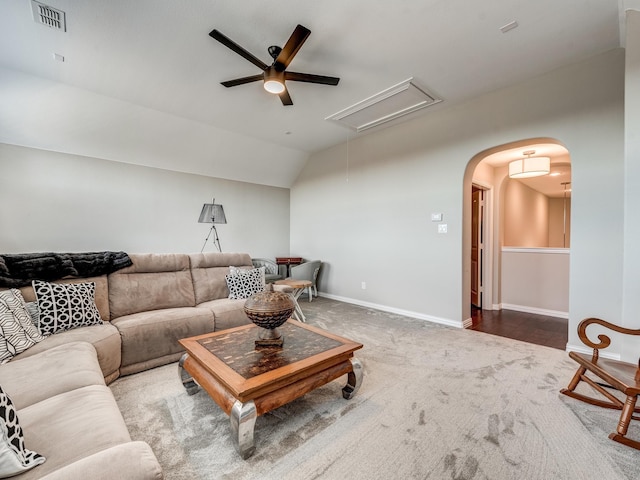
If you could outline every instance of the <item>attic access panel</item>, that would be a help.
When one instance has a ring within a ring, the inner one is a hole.
[[[412,82],[413,77],[404,81],[332,115],[324,119],[337,122],[358,132],[366,130],[398,118],[421,109],[441,102],[442,100],[420,88]]]

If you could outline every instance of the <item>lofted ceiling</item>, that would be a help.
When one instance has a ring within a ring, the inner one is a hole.
[[[423,115],[438,115],[437,111],[620,46],[619,0],[486,0],[478,3],[465,0],[330,0],[311,2],[292,0],[167,0],[42,0],[46,4],[66,12],[67,32],[62,32],[34,23],[29,0],[1,0],[0,5],[0,142],[289,188],[310,154],[358,135],[324,118],[413,76],[415,82],[444,100],[419,112]],[[341,77],[338,87],[288,81],[293,106],[284,107],[277,97],[265,92],[260,82],[225,89],[219,82],[260,73],[258,68],[208,36],[214,27],[268,64],[267,46],[283,46],[297,24],[305,25],[312,32],[290,65],[289,70]],[[504,33],[500,28],[515,21],[518,26]]]

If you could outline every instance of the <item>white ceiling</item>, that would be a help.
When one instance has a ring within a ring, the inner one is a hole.
[[[465,0],[328,0],[311,2],[296,0],[42,0],[46,4],[66,12],[67,32],[60,32],[34,23],[29,0],[1,0],[0,13],[0,142],[9,143],[289,188],[311,153],[346,140],[356,134],[324,118],[410,77],[445,101],[422,111],[421,115],[436,115],[439,110],[620,46],[619,0],[486,0],[478,3]],[[218,82],[259,73],[259,69],[207,35],[214,27],[269,64],[268,45],[283,45],[299,22],[313,32],[290,65],[289,70],[341,77],[338,87],[287,82],[294,105],[286,108],[258,82],[226,89]],[[519,27],[503,34],[499,28],[515,20]],[[54,53],[64,57],[64,63],[53,58]]]

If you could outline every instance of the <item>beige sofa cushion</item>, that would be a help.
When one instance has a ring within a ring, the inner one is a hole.
[[[76,479],[109,480],[119,479],[136,480],[160,480],[164,478],[161,468],[153,452],[148,444],[140,441],[134,441],[117,445],[84,458],[45,476],[42,480],[63,480]]]
[[[224,298],[228,298],[229,292],[225,279],[225,275],[229,274],[229,266],[236,266],[254,268],[249,254],[241,253],[200,253],[198,254],[190,254],[189,257],[191,264],[191,274],[194,288],[196,304]]]
[[[13,358],[15,360],[28,357],[57,346],[72,342],[87,342],[92,344],[96,350],[99,364],[106,382],[109,383],[118,377],[121,360],[121,337],[116,327],[109,323],[103,323],[105,324],[82,327],[53,334],[47,337],[42,341]]]
[[[108,275],[109,305],[112,319],[140,312],[169,308],[195,306],[195,299],[189,264],[189,257],[185,254],[130,254],[133,265]]]
[[[65,284],[70,283],[81,283],[92,282],[96,283],[95,298],[96,305],[103,321],[109,321],[110,317],[107,276],[103,274],[102,276],[85,278],[70,277],[50,282],[53,283],[61,283]],[[31,302],[36,301],[35,293],[31,285],[25,287],[21,287],[20,290],[26,302]]]
[[[58,346],[28,357],[12,361],[0,367],[0,385],[10,397],[15,407],[21,409],[56,395],[90,385],[106,385],[97,359],[95,349],[91,344],[84,342],[74,342]]]
[[[238,300],[226,299],[220,299],[199,304],[197,308],[205,308],[211,310],[213,313],[215,321],[215,331],[222,330],[239,326],[252,323],[250,319],[246,315],[243,308],[246,301],[245,299]]]
[[[36,451],[47,458],[44,463],[20,476],[20,480],[35,479],[96,453],[114,446],[131,441],[129,434],[111,391],[105,385],[91,385],[54,396],[22,409],[18,413],[27,448]]]
[[[120,371],[122,375],[133,373],[156,366],[175,361],[175,357],[169,355],[182,353],[183,349],[177,340],[214,331],[214,318],[211,310],[192,307],[185,307],[141,312],[113,319],[112,323],[118,327],[122,341],[122,361]]]

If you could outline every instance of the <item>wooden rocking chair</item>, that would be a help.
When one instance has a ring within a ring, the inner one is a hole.
[[[598,335],[599,343],[595,343],[587,338],[586,329],[590,324],[597,324],[619,333],[631,335],[640,335],[640,329],[630,329],[618,326],[597,318],[587,318],[580,323],[578,327],[579,338],[586,345],[594,349],[592,355],[584,354],[571,351],[568,355],[580,365],[578,369],[567,388],[561,390],[561,393],[596,406],[621,410],[620,418],[615,432],[609,435],[610,439],[636,449],[640,450],[640,441],[630,439],[626,436],[631,420],[640,420],[634,413],[640,413],[640,407],[635,407],[640,393],[640,372],[639,365],[599,357],[599,350],[607,348],[611,342],[610,338],[603,334]],[[586,382],[608,400],[594,398],[574,391],[581,381]],[[624,402],[612,394],[611,389],[617,390],[627,397]],[[598,382],[587,376],[588,371],[603,381]]]

